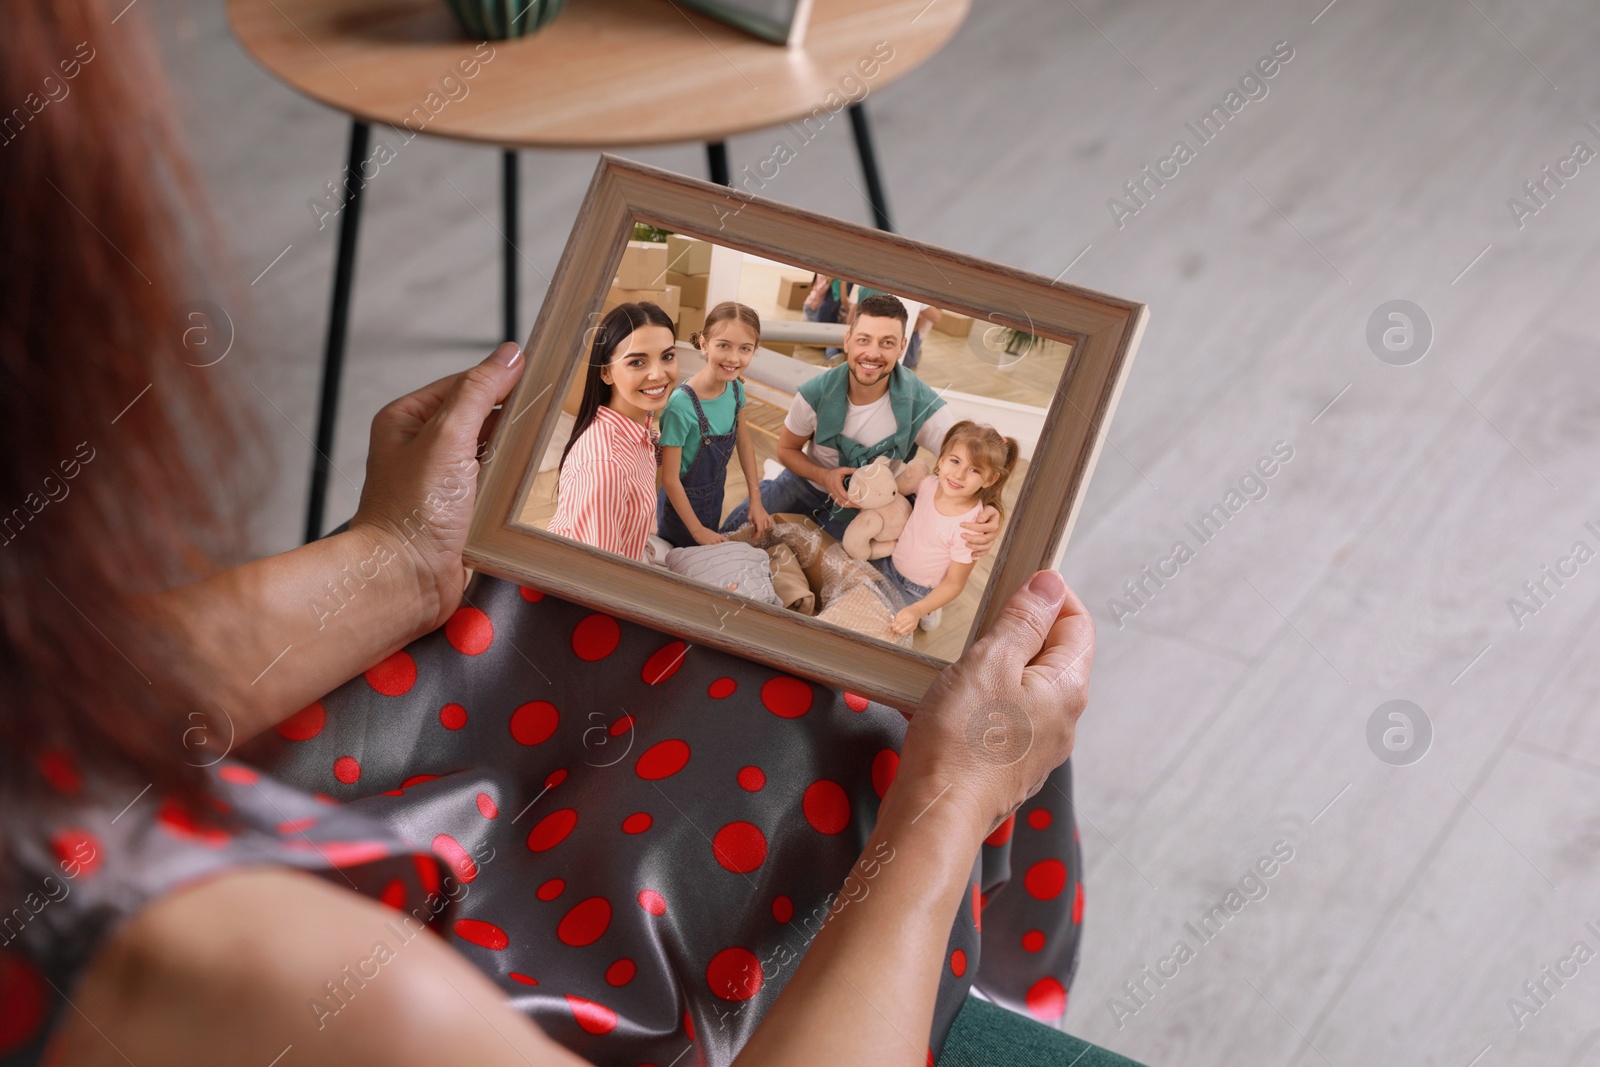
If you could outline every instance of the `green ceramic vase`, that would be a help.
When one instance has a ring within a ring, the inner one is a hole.
[[[531,35],[549,23],[564,8],[565,0],[446,0],[447,5],[464,32],[471,38],[486,40],[501,40]]]

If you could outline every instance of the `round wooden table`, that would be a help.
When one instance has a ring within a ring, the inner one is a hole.
[[[404,140],[419,133],[495,145],[502,153],[506,340],[517,339],[517,148],[607,148],[692,141],[706,142],[711,180],[731,186],[725,138],[789,123],[798,140],[808,140],[836,113],[847,110],[876,226],[892,229],[863,105],[865,97],[909,73],[940,48],[964,21],[971,0],[814,0],[804,44],[796,49],[766,43],[669,0],[571,0],[553,22],[531,37],[485,43],[465,39],[442,0],[229,0],[228,14],[234,33],[251,56],[292,88],[352,116],[306,528],[307,541],[320,537],[348,322],[362,189],[383,160],[370,146],[371,123],[387,123]]]

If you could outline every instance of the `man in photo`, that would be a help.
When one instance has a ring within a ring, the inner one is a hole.
[[[919,444],[938,456],[945,434],[958,420],[944,400],[899,361],[907,345],[908,312],[900,300],[884,293],[863,298],[851,308],[845,342],[845,361],[802,383],[787,413],[776,453],[784,469],[777,477],[760,482],[760,498],[768,514],[784,512],[808,515],[837,540],[856,514],[844,491],[849,474],[881,455],[906,462],[915,456]],[[962,524],[974,558],[986,553],[1000,527],[996,509],[987,506],[976,521]],[[719,532],[732,533],[748,520],[748,499],[731,512]]]

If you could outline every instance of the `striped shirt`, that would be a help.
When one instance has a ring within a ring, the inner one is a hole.
[[[598,407],[595,418],[573,445],[559,474],[556,509],[548,531],[642,562],[648,536],[656,532],[657,466],[655,446],[649,430],[607,406]]]

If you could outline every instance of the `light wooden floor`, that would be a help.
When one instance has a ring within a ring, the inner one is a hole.
[[[1537,1067],[1600,1064],[1600,961],[1586,965],[1519,1028],[1506,1003],[1582,941],[1599,952],[1600,911],[1600,560],[1585,565],[1518,629],[1506,602],[1600,523],[1600,164],[1587,164],[1518,228],[1506,201],[1583,142],[1600,149],[1600,19],[1580,0],[1269,3],[1265,0],[1008,0],[982,5],[941,56],[868,100],[895,220],[905,234],[1151,304],[1151,321],[1063,565],[1100,625],[1092,700],[1078,733],[1075,778],[1087,869],[1086,946],[1065,1022],[1068,1029],[1154,1065]],[[154,0],[171,38],[174,79],[192,92],[186,120],[237,247],[256,307],[237,365],[274,426],[284,474],[259,523],[262,550],[288,548],[299,534],[335,233],[307,209],[344,160],[347,123],[258,71],[227,36],[220,5]],[[499,334],[498,155],[421,137],[400,149],[369,186],[329,524],[355,507],[371,414],[388,399],[483,357]],[[592,153],[524,154],[524,326],[531,322],[593,169]],[[1295,54],[1254,100],[1119,229],[1106,206],[1281,39]],[[1294,458],[1124,626],[1110,602],[1280,440]],[[1120,1026],[1109,1006],[1281,838],[1296,851],[1267,888]],[[788,163],[766,192],[800,205],[867,222],[847,128],[837,123]],[[1420,303],[1435,328],[1431,352],[1412,367],[1379,363],[1364,339],[1372,311],[1394,298]],[[1380,763],[1364,739],[1369,715],[1395,697],[1416,701],[1434,723],[1432,750],[1412,767]],[[694,145],[624,154],[703,176],[704,150]],[[782,130],[731,139],[732,163],[771,157]]]

